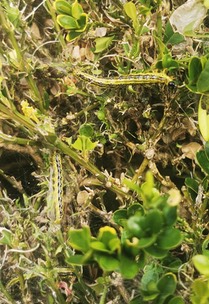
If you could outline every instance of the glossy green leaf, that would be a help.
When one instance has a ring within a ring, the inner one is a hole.
[[[66,258],[65,260],[68,264],[72,265],[76,265],[79,266],[84,264],[84,255],[79,255],[77,254]]]
[[[61,14],[72,15],[72,7],[70,3],[64,0],[57,0],[54,2],[54,6],[57,12]]]
[[[77,32],[84,32],[86,29],[88,22],[88,15],[84,13],[83,13],[77,21],[79,25],[79,29],[74,30]]]
[[[163,209],[163,215],[165,223],[167,226],[171,226],[176,223],[177,217],[177,207],[174,206],[174,207],[166,205],[165,206]]]
[[[204,146],[204,149],[206,156],[209,162],[209,141],[207,141]]]
[[[156,241],[157,237],[157,235],[151,235],[153,236],[142,238],[140,238],[139,241],[137,245],[138,248],[145,248],[150,246]]]
[[[160,248],[155,244],[152,245],[146,248],[144,248],[144,251],[152,256],[156,258],[160,258],[160,259],[165,257],[167,255],[168,251]]]
[[[133,236],[135,236],[139,238],[145,237],[146,235],[145,230],[144,232],[143,226],[145,221],[144,217],[133,216],[129,218],[127,222],[127,227],[130,232]]]
[[[198,192],[198,185],[199,185],[197,181],[192,178],[188,177],[185,179],[185,183],[188,188],[189,188],[197,194]]]
[[[120,271],[123,278],[128,279],[132,279],[137,275],[139,270],[139,266],[134,259],[131,259],[124,255],[121,255],[120,259],[119,270]]]
[[[198,151],[196,155],[197,160],[201,168],[203,169],[205,173],[209,174],[209,162],[205,153],[204,150],[202,151]]]
[[[80,32],[70,31],[66,36],[66,40],[69,42],[71,42],[80,36],[82,34]]]
[[[84,227],[81,229],[75,229],[69,230],[68,234],[69,238],[69,243],[74,249],[79,250],[83,252],[87,252],[90,248],[90,243],[91,239],[90,228],[88,227]]]
[[[105,252],[107,252],[105,253],[110,252],[110,250],[106,248],[105,244],[101,243],[103,242],[96,241],[94,241],[90,243],[90,247],[95,250],[98,251]]]
[[[204,98],[202,95],[199,101],[198,112],[198,119],[199,127],[201,134],[205,141],[209,141],[209,120],[208,107],[207,103],[208,101],[208,97],[205,96]]]
[[[172,249],[178,246],[182,241],[182,236],[181,231],[175,228],[171,227],[170,228],[163,230],[160,234],[157,240],[157,242],[158,246],[162,249]]]
[[[95,259],[98,263],[101,268],[105,271],[114,271],[119,269],[119,261],[115,258],[109,255],[95,254]]]
[[[118,209],[120,210],[116,210],[113,215],[113,221],[117,224],[121,226],[124,226],[126,222],[128,217],[127,214],[127,210],[125,209]]]
[[[157,287],[161,294],[165,296],[173,294],[175,292],[177,283],[176,276],[172,273],[167,273],[161,277],[157,284]]]
[[[79,25],[77,21],[73,17],[66,15],[65,15],[62,14],[57,16],[57,20],[58,24],[64,28],[65,29],[71,29],[69,30],[78,29],[79,27]]]
[[[171,55],[169,54],[165,54],[162,59],[162,65],[163,69],[167,69],[170,70],[178,68],[178,66],[179,66],[177,61],[173,59]]]
[[[201,274],[209,277],[209,257],[207,256],[201,255],[197,255],[192,258],[195,268],[201,273]]]
[[[170,300],[169,300],[168,304],[185,304],[185,303],[183,298],[179,296],[176,296],[174,297]]]
[[[79,130],[79,134],[81,135],[85,135],[84,136],[92,138],[91,137],[93,136],[94,132],[94,130],[91,124],[85,124],[81,125],[81,126]]]
[[[192,285],[192,294],[191,298],[192,304],[202,304],[209,303],[209,290],[208,281],[203,278],[199,278],[194,281]]]
[[[190,61],[188,68],[189,83],[192,85],[194,85],[196,84],[199,77],[202,71],[202,63],[200,58],[198,57],[192,57],[192,59]]]
[[[185,39],[183,35],[178,32],[174,32],[172,27],[170,23],[171,22],[167,22],[165,29],[164,42],[167,45],[176,45],[184,41]]]
[[[156,209],[154,209],[147,212],[147,214],[145,216],[145,223],[142,227],[142,229],[146,229],[146,232],[150,233],[155,234],[159,233],[164,223],[163,215],[162,212]]]
[[[143,268],[144,273],[141,279],[141,286],[142,290],[147,291],[153,291],[158,293],[157,287],[156,284],[159,279],[159,278],[162,273],[162,267],[156,265],[151,263],[152,264],[148,264]],[[155,284],[150,284],[150,283],[154,283]]]
[[[114,228],[107,226],[106,226],[99,229],[99,233],[97,239],[105,245],[105,248],[112,252],[119,248],[120,243],[116,232]]]
[[[79,19],[84,12],[83,13],[83,9],[82,7],[78,2],[77,0],[72,4],[72,17],[76,18],[74,19]]]
[[[128,206],[127,212],[127,216],[129,217],[135,215],[140,216],[144,214],[144,210],[142,205],[138,203],[136,203],[132,204],[129,208]]]
[[[209,60],[208,60],[205,65],[204,68],[201,73],[198,79],[197,84],[197,88],[198,92],[205,93],[203,92],[208,92],[209,90],[209,83],[208,78],[209,80]]]
[[[110,36],[112,37],[102,37],[95,39],[95,42],[96,44],[94,53],[99,53],[107,49],[111,44],[114,38],[114,36]]]

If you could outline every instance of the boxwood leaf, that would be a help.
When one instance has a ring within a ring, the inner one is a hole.
[[[201,255],[197,255],[192,258],[195,268],[201,273],[201,274],[209,277],[209,257],[207,256]]]
[[[90,248],[90,243],[91,239],[90,228],[88,227],[84,227],[81,229],[73,229],[68,232],[69,240],[69,244],[74,248],[83,252],[87,252]]]
[[[157,287],[161,294],[162,295],[170,295],[174,293],[176,289],[177,282],[176,277],[173,273],[167,273],[161,277],[157,284]]]
[[[172,227],[169,227],[169,228],[162,231],[157,240],[157,242],[158,246],[162,249],[170,249],[174,248],[180,244],[182,240],[182,236],[181,232],[177,229]]]
[[[208,80],[209,76],[209,60],[208,60],[205,65],[204,68],[201,73],[198,79],[197,84],[197,88],[198,92],[204,93],[202,92],[208,92],[209,90],[209,84]]]
[[[209,162],[206,155],[204,150],[202,151],[198,151],[196,155],[197,160],[202,169],[203,169],[205,173],[209,174]]]
[[[57,12],[61,14],[63,14],[72,15],[72,9],[71,4],[64,0],[57,0],[54,2],[54,6]]]
[[[127,256],[123,255],[120,257],[120,261],[119,268],[123,278],[127,279],[131,279],[135,277],[137,274],[139,270],[139,266],[135,260],[133,259],[129,259]]]
[[[119,268],[119,262],[116,258],[109,255],[97,254],[95,254],[95,259],[103,270],[106,271],[111,271],[118,270]]]
[[[81,5],[77,2],[77,0],[72,4],[72,15],[75,19],[79,19],[80,17],[83,13],[83,9]]]
[[[57,20],[58,24],[64,28],[65,29],[69,29],[71,30],[80,28],[79,27],[79,25],[76,19],[70,16],[61,14],[57,16]]]

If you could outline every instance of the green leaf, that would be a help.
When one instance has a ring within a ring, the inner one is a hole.
[[[93,142],[87,137],[83,135],[79,135],[77,139],[72,145],[73,148],[81,151],[88,151],[95,150],[93,149],[97,146],[98,142]]]
[[[144,229],[143,224],[145,220],[144,217],[133,216],[129,218],[127,222],[127,227],[131,234],[136,237],[141,238],[146,236]]]
[[[94,241],[90,243],[90,247],[95,250],[97,251],[106,252],[106,253],[110,252],[110,250],[106,248],[105,244],[101,243],[103,242],[98,241]]]
[[[201,274],[206,276],[209,277],[209,257],[207,256],[201,255],[197,255],[192,258],[192,262],[193,261],[195,267]]]
[[[154,233],[155,234],[159,233],[164,223],[164,221],[163,217],[162,212],[156,209],[152,210],[150,210],[145,216],[145,225],[141,228],[148,230],[149,228],[150,233]]]
[[[119,261],[115,258],[111,256],[107,255],[95,254],[95,259],[98,263],[101,268],[105,271],[114,271],[119,269]]]
[[[209,161],[209,142],[208,140],[205,144],[204,149],[206,156],[208,159]]]
[[[124,226],[126,222],[128,217],[127,216],[127,210],[125,209],[119,209],[115,211],[113,215],[113,221],[117,224],[121,226]]]
[[[183,35],[177,32],[174,32],[172,27],[170,23],[171,22],[167,22],[165,29],[165,33],[164,40],[163,42],[167,45],[176,45],[184,41],[185,39]]]
[[[131,180],[127,178],[124,178],[123,180],[123,184],[131,190],[134,191],[139,195],[141,194],[141,187]]]
[[[191,85],[196,85],[198,79],[202,71],[202,63],[199,57],[192,57],[192,58],[189,63],[188,69],[189,83]]]
[[[94,53],[99,53],[107,49],[111,44],[114,38],[114,36],[110,36],[112,37],[102,37],[95,39],[96,45]]]
[[[203,169],[205,173],[209,174],[209,162],[206,156],[205,151],[198,151],[196,155],[196,156],[198,163],[202,169]]]
[[[187,187],[197,194],[198,193],[198,189],[199,183],[195,180],[192,178],[188,177],[185,179],[185,183]]]
[[[57,20],[58,24],[64,28],[65,29],[69,29],[73,30],[74,29],[78,29],[79,27],[79,25],[77,21],[73,17],[62,14],[57,16]]]
[[[204,241],[202,245],[202,251],[203,255],[209,257],[209,239],[208,239],[204,240]]]
[[[156,241],[157,237],[156,235],[152,235],[151,237],[144,238],[140,238],[138,243],[137,246],[139,248],[145,248],[150,246]]]
[[[8,245],[8,246],[12,247],[12,242],[13,238],[12,233],[11,231],[5,228],[0,227],[1,238],[0,239],[0,244],[4,245]]]
[[[130,207],[128,207],[127,212],[128,217],[135,215],[140,216],[144,214],[144,210],[142,205],[138,203],[133,203],[135,204],[130,205]]]
[[[66,40],[69,42],[71,42],[81,35],[81,33],[80,32],[70,31],[66,36]]]
[[[161,294],[161,295],[165,296],[173,294],[175,292],[177,283],[176,276],[172,273],[168,273],[161,277],[157,284],[157,287]]]
[[[164,205],[166,206],[163,208],[163,212],[165,223],[167,226],[171,226],[176,222],[177,218],[177,207],[174,206],[174,207]]]
[[[132,2],[130,1],[124,4],[124,8],[125,12],[128,16],[133,22],[133,23],[137,21],[137,10],[135,4]]]
[[[71,246],[77,250],[79,250],[83,252],[87,252],[90,248],[90,243],[91,239],[90,228],[88,227],[84,227],[81,229],[73,229],[68,232],[69,239],[68,241]]]
[[[185,303],[183,298],[179,296],[176,296],[174,297],[170,300],[169,300],[168,304],[185,304]]]
[[[178,68],[178,66],[179,66],[177,61],[173,59],[171,55],[169,54],[165,54],[162,59],[162,65],[163,69],[167,69],[169,70]]]
[[[167,229],[163,231],[162,231],[157,240],[157,242],[158,246],[162,249],[172,249],[178,246],[182,241],[182,236],[181,232],[178,229],[171,227]]]
[[[107,226],[106,226],[99,229],[99,233],[97,239],[105,245],[105,248],[112,252],[119,248],[120,244],[119,240],[117,236],[117,234],[114,228]]]
[[[160,248],[155,244],[152,245],[146,248],[144,248],[144,251],[151,255],[152,256],[156,258],[163,258],[167,255],[168,251]]]
[[[209,293],[208,280],[205,280],[205,278],[199,278],[194,281],[192,285],[192,294],[191,299],[193,304],[202,304],[209,303]]]
[[[76,265],[79,266],[84,264],[84,255],[79,255],[77,254],[66,258],[65,260],[68,264],[72,265]]]
[[[209,141],[209,121],[208,106],[207,101],[208,103],[208,96],[201,96],[200,101],[199,99],[198,114],[198,119],[199,127],[201,134],[205,141]],[[204,104],[204,109],[203,107]]]
[[[119,269],[123,278],[128,279],[133,279],[137,274],[139,270],[139,266],[134,259],[131,259],[124,255],[121,255],[120,260]]]
[[[141,279],[141,286],[144,291],[147,290],[154,292],[158,291],[157,288],[156,284],[152,284],[152,287],[150,283],[153,282],[155,282],[154,283],[158,281],[160,276],[162,273],[162,267],[156,265],[151,263],[152,264],[147,264],[144,268],[144,273]],[[150,288],[151,286],[151,290]]]
[[[10,21],[16,28],[19,27],[21,18],[21,14],[18,8],[19,7],[12,7],[8,6],[7,8],[6,6],[6,10],[8,18]]]
[[[77,21],[79,25],[79,29],[76,29],[76,32],[84,32],[86,29],[88,22],[88,15],[84,13],[83,13]]]
[[[72,11],[71,4],[64,0],[57,0],[54,2],[54,6],[57,12],[61,14],[72,15]]]
[[[93,136],[94,132],[94,130],[91,124],[85,124],[81,125],[81,126],[79,130],[79,134],[81,135],[85,135],[84,136],[92,138],[91,137]]]
[[[84,12],[82,7],[77,1],[77,0],[72,4],[72,15],[75,19],[79,19]]]
[[[209,83],[208,78],[209,80],[209,60],[208,60],[205,65],[204,68],[201,73],[198,79],[197,84],[197,88],[198,92],[205,93],[203,92],[208,92],[209,90]]]

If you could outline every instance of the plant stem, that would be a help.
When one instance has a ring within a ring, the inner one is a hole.
[[[105,304],[106,302],[106,300],[105,302],[108,290],[108,286],[106,285],[105,284],[104,289],[102,295],[100,299],[100,300],[99,304]]]
[[[17,302],[15,301],[14,300],[9,293],[3,284],[1,278],[0,279],[0,290],[2,294],[6,297],[9,302],[9,303],[14,304]]]
[[[52,18],[55,28],[56,32],[58,33],[58,37],[61,47],[64,48],[66,47],[66,44],[64,39],[62,35],[60,35],[60,31],[61,32],[59,24],[58,25],[55,12],[55,8],[54,10],[53,5],[51,1],[50,0],[46,0],[46,3],[45,1],[48,10]]]
[[[81,157],[80,157],[78,153],[73,150],[67,145],[64,143],[58,138],[56,138],[56,140],[54,142],[55,147],[56,147],[62,152],[67,155],[68,155],[77,163],[83,167],[88,171],[94,175],[97,179],[103,183],[103,185],[106,185],[107,181],[111,182],[108,188],[117,194],[122,197],[128,197],[129,195],[125,192],[118,186],[114,184],[114,178],[110,177],[108,177],[98,169],[98,168],[88,161],[86,161]]]
[[[0,7],[0,23],[7,34],[14,50],[15,50],[17,58],[16,64],[15,65],[16,69],[18,69],[22,72],[26,73],[26,79],[36,98],[36,101],[38,104],[40,111],[44,112],[43,101],[42,97],[31,74],[29,65],[23,56],[23,52],[21,50],[15,37],[15,31],[12,25],[6,16],[1,6]]]

